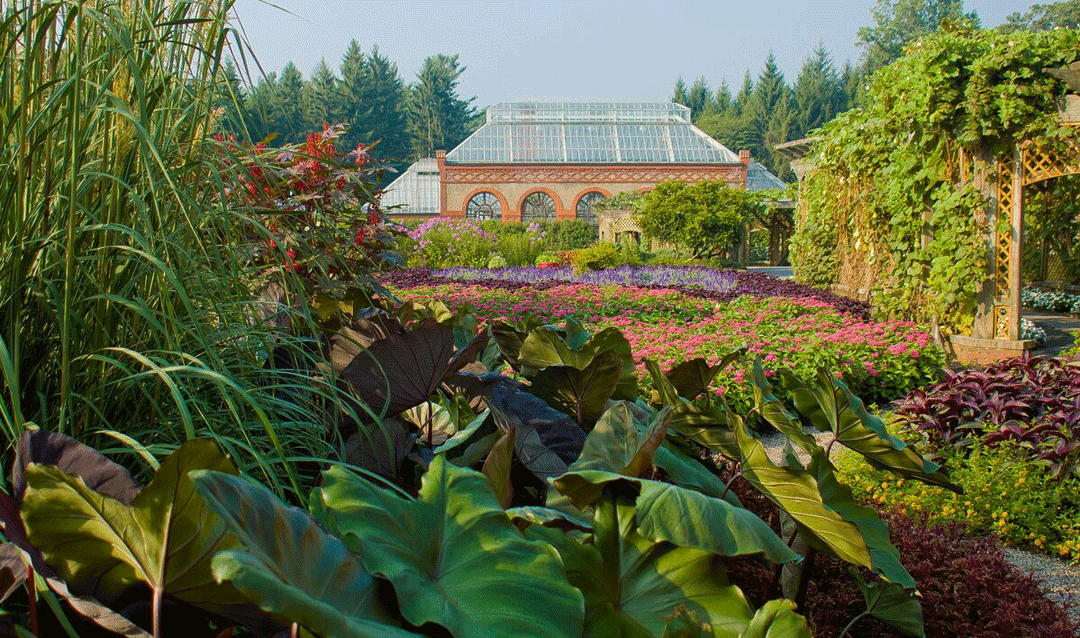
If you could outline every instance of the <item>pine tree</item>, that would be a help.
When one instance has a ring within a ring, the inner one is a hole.
[[[410,156],[410,143],[406,110],[406,94],[404,84],[399,75],[397,65],[381,54],[375,45],[365,63],[365,84],[364,99],[369,108],[370,115],[368,121],[372,134],[369,143],[379,142],[374,152],[375,156],[391,163],[400,170]]]
[[[713,112],[717,114],[724,115],[728,114],[734,107],[734,100],[727,81],[723,80],[720,86],[717,90],[714,101]]]
[[[702,115],[710,105],[710,90],[704,77],[699,77],[692,85],[687,95],[688,100],[686,104],[691,110],[691,118],[695,119]]]
[[[303,127],[306,134],[322,130],[324,124],[335,124],[341,120],[340,95],[338,81],[324,59],[316,67],[310,79],[305,83],[302,103]]]
[[[297,143],[303,141],[309,131],[305,130],[302,108],[304,89],[303,76],[293,62],[289,62],[282,71],[268,105],[268,128],[270,133],[276,133],[280,136],[274,141],[278,144]]]
[[[687,89],[683,78],[680,76],[677,80],[674,88],[671,100],[675,103],[687,106],[689,101]]]
[[[459,66],[458,55],[437,54],[426,59],[414,85],[410,87],[408,101],[409,128],[414,159],[432,155],[436,149],[451,149],[464,140],[470,132],[469,124],[476,113],[471,104],[475,97],[463,101],[457,93],[457,85],[465,68]]]
[[[741,88],[735,99],[735,107],[736,115],[742,116],[748,108],[753,94],[754,86],[748,69],[744,75],[743,83]]]
[[[823,44],[819,44],[816,50],[805,61],[794,87],[794,119],[791,132],[793,137],[803,137],[835,117],[840,111],[846,101],[841,88],[840,79]]]

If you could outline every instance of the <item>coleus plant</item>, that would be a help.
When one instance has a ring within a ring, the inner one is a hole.
[[[928,389],[915,391],[897,403],[896,414],[906,426],[921,432],[934,442],[965,448],[977,441],[992,445],[1007,441],[1015,441],[1025,453],[1046,463],[1055,476],[1078,471],[1080,459],[1080,362],[1036,356],[1025,356],[993,364],[982,370],[969,369],[958,372],[946,370],[946,378]]]

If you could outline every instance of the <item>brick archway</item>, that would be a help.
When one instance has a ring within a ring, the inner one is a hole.
[[[448,216],[462,217],[466,217],[468,203],[477,195],[483,193],[489,193],[495,196],[499,202],[502,209],[501,217],[502,221],[513,221],[512,213],[505,197],[497,188],[493,188],[489,186],[485,186],[473,190],[464,197],[461,203],[460,208],[456,211],[448,211]]]
[[[523,221],[523,206],[526,199],[531,195],[538,192],[543,193],[551,197],[555,204],[556,210],[556,220],[561,220],[565,218],[566,212],[561,199],[555,191],[545,187],[535,187],[527,190],[521,195],[513,212],[517,221]]]

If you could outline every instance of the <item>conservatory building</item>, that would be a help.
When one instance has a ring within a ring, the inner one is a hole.
[[[485,124],[454,149],[436,152],[436,157],[418,160],[387,187],[383,202],[394,217],[427,217],[436,215],[525,222],[581,219],[597,223],[596,203],[620,192],[644,192],[664,181],[722,180],[734,187],[747,188],[751,163],[748,151],[736,154],[692,125],[689,108],[672,102],[515,102],[498,104],[487,109]],[[765,168],[755,165],[754,172]]]

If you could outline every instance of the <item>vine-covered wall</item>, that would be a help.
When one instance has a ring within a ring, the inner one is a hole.
[[[867,290],[879,315],[924,321],[936,320],[948,332],[966,332],[970,326],[978,294],[986,277],[988,257],[987,187],[979,178],[980,169],[1011,153],[1015,142],[1028,138],[1051,141],[1077,132],[1059,123],[1056,100],[1067,90],[1064,84],[1042,71],[1046,67],[1059,67],[1080,58],[1080,31],[1063,29],[1037,33],[993,31],[945,25],[939,33],[913,44],[904,57],[875,74],[867,107],[849,111],[825,126],[811,156],[814,168],[802,183],[800,217],[791,245],[796,279],[821,286],[837,284],[851,291]]]

